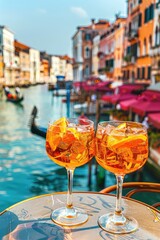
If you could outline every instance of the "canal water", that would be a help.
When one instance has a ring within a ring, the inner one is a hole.
[[[48,90],[46,85],[39,85],[28,88],[22,90],[24,97],[22,104],[16,104],[6,101],[4,97],[0,102],[0,200],[0,211],[20,201],[34,196],[53,192],[66,191],[67,187],[67,181],[66,170],[52,162],[48,157],[45,150],[45,139],[42,138],[31,133],[29,127],[29,121],[31,112],[34,105],[36,105],[38,109],[38,113],[37,124],[46,127],[50,120],[54,120],[67,115],[66,104],[62,103],[62,97],[53,97],[52,92]],[[93,164],[92,173],[92,180],[90,185],[88,187],[88,165],[77,168],[74,175],[74,191],[98,191],[102,188],[97,183],[95,172],[95,164]],[[105,187],[116,183],[113,174],[107,172],[106,174]],[[145,172],[143,181],[156,181],[153,176]],[[101,171],[99,180],[99,184],[103,178],[104,171]],[[71,115],[75,118],[73,111],[71,110]],[[129,181],[129,177],[127,175],[125,181]]]

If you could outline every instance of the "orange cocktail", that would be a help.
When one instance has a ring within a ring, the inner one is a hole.
[[[57,121],[53,124],[49,126],[49,128],[47,132],[46,141],[46,150],[51,160],[60,165],[66,168],[73,169],[82,165],[83,165],[89,161],[94,155],[95,148],[94,143],[94,132],[93,123],[92,125],[88,124],[88,120],[81,120],[80,124],[77,124],[69,122],[66,118],[61,118],[61,119]]]
[[[127,122],[125,123],[120,123],[116,126],[108,124],[105,128],[100,125],[97,131],[96,138],[96,146],[97,150],[96,154],[96,158],[98,162],[101,166],[107,170],[116,174],[126,174],[135,171],[143,166],[146,161],[148,157],[148,139],[147,135],[146,130],[141,127],[141,124],[133,122]]]
[[[47,153],[51,160],[57,164],[66,168],[67,172],[68,179],[68,183],[67,202],[66,207],[59,208],[54,210],[51,215],[52,220],[58,224],[65,226],[72,226],[82,224],[88,220],[88,214],[84,210],[79,208],[73,207],[72,195],[73,175],[75,168],[85,164],[90,161],[95,154],[95,146],[94,127],[94,123],[87,119],[80,119],[72,118],[70,119],[62,118],[52,123],[54,124],[50,124],[47,130],[46,143],[46,149]]]
[[[114,173],[116,177],[117,183],[116,205],[114,213],[109,213],[104,215],[100,217],[98,221],[100,226],[105,230],[112,233],[116,234],[120,234],[129,233],[135,231],[138,227],[137,221],[133,218],[124,216],[122,212],[121,204],[121,200],[123,181],[125,175],[132,172],[137,170],[142,167],[145,163],[148,157],[148,140],[147,131],[145,127],[141,124],[136,122],[127,122],[114,121],[110,122],[103,122],[98,124],[96,135],[96,159],[99,164],[104,168],[109,171]]]

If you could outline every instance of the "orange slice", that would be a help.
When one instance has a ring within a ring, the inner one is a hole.
[[[112,149],[118,148],[123,146],[130,147],[137,145],[144,141],[144,142],[147,141],[147,137],[144,135],[134,135],[126,137],[122,137],[121,139],[115,137],[111,135],[111,136],[108,137],[108,147]]]
[[[55,128],[55,126],[58,126],[60,127],[60,132],[66,132],[67,122],[66,118],[64,117],[61,118],[57,120],[53,123]]]

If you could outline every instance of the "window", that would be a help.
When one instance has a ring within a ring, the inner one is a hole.
[[[149,41],[149,54],[152,47],[152,36],[150,34]]]
[[[145,77],[145,67],[142,67],[142,79],[146,78]]]
[[[85,58],[90,58],[90,51],[89,47],[86,47],[85,50]]]
[[[147,50],[147,46],[146,39],[144,39],[143,50],[143,56],[145,56],[147,51],[145,50]]]
[[[158,44],[158,27],[157,25],[155,32],[155,46],[159,45]]]
[[[88,78],[89,74],[89,67],[90,66],[86,65],[85,70],[85,76],[87,76]]]
[[[91,35],[87,33],[85,36],[85,40],[87,41],[91,40]]]
[[[137,46],[137,55],[139,58],[140,54],[140,43],[138,43]]]
[[[154,4],[152,4],[147,8],[145,10],[145,14],[144,23],[146,23],[153,19],[154,17]]]
[[[140,68],[137,68],[137,79],[140,79]]]
[[[142,24],[142,13],[140,13],[138,17],[138,26],[140,27]]]
[[[151,77],[151,67],[148,67],[148,70],[147,79],[149,79],[150,81]]]

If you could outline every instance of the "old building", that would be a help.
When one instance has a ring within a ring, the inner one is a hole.
[[[137,77],[136,82],[142,82],[150,84],[151,82],[151,64],[152,66],[151,57],[151,51],[153,39],[152,34],[153,34],[154,18],[154,6],[155,0],[149,0],[145,1],[141,1],[140,7],[141,17],[141,24],[139,28],[138,34],[139,34],[138,50],[137,52],[138,54],[136,63],[137,65]]]
[[[40,82],[46,82],[46,83],[50,81],[50,55],[45,52],[40,52]]]
[[[98,70],[99,68],[99,60],[98,56],[100,41],[100,35],[96,35],[98,36],[94,37],[93,41],[92,54],[92,74],[96,76],[100,75],[99,74]]]
[[[66,61],[65,68],[65,80],[73,81],[73,59],[68,56],[69,55],[65,55],[61,57],[62,59]]]
[[[128,14],[126,30],[126,37],[128,41],[127,45],[125,46],[124,59],[126,63],[123,69],[123,75],[124,79],[129,79],[130,82],[139,83],[146,83],[150,84],[151,80],[151,55],[150,57],[152,44],[153,39],[152,38],[154,19],[154,4],[155,0],[148,0],[144,1],[140,0],[128,0]]]
[[[156,0],[155,7],[154,16],[154,20],[153,35],[152,33],[153,38],[153,42],[151,51],[152,63],[152,74],[151,72],[152,78],[152,84],[154,84],[158,82],[160,82],[160,1],[158,0]]]
[[[5,26],[0,26],[0,55],[2,56],[3,64],[1,64],[1,69],[3,66],[2,76],[3,74],[4,83],[8,85],[13,85],[14,83],[14,69],[15,71],[14,64],[14,33]]]
[[[126,18],[117,18],[115,22],[115,39],[114,56],[114,77],[113,75],[114,80],[121,80],[123,79],[122,68],[123,61],[124,43],[124,38],[126,22]]]
[[[40,52],[38,50],[31,48],[29,49],[30,63],[30,80],[31,84],[35,84],[40,83]]]
[[[124,44],[124,53],[122,70],[123,72],[123,79],[124,81],[128,81],[132,83],[137,79],[138,80],[140,79],[139,70],[137,71],[136,62],[139,55],[140,57],[140,49],[139,30],[142,25],[142,14],[140,10],[141,1],[137,0],[136,1],[130,0],[128,2],[127,10],[128,8],[128,14],[126,24]]]
[[[15,40],[14,44],[15,48],[15,63],[16,67],[15,82],[18,85],[22,85],[31,83],[30,82],[30,65],[29,46],[25,45],[25,44],[20,42],[16,40]]]
[[[106,78],[111,80],[121,80],[122,78],[122,66],[124,42],[124,33],[126,20],[125,18],[117,17],[114,23],[110,24],[106,30],[100,37],[100,44],[98,56],[99,56],[99,72],[104,73],[106,74]]]
[[[92,53],[93,41],[94,37],[102,32],[109,24],[110,23],[106,20],[99,20],[96,24],[94,20],[92,20],[92,22],[89,26],[85,26],[77,27],[77,31],[76,32],[72,38],[73,46],[73,60],[74,58],[73,67],[73,75],[74,81],[83,81],[92,74]]]

